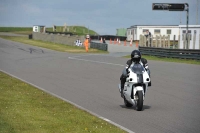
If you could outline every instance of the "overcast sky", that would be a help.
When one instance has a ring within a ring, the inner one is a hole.
[[[186,11],[179,12],[161,11],[152,11],[152,3],[189,3],[189,24],[193,25],[197,23],[197,0],[0,0],[0,27],[4,26],[21,27],[31,27],[34,25],[44,25],[47,27],[51,27],[54,25],[63,26],[65,22],[68,25],[78,25],[88,27],[93,30],[100,34],[104,34],[115,35],[118,28],[127,28],[133,25],[173,25],[186,24]],[[198,20],[198,24],[200,24],[200,0],[198,0]]]

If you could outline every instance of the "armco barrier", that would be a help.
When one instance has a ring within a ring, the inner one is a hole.
[[[107,51],[108,49],[108,44],[104,43],[102,43],[90,42],[90,48],[99,49],[100,50]]]
[[[71,35],[69,36],[75,35],[71,32],[56,32],[46,31],[46,33],[51,34],[58,34]]]
[[[139,47],[139,49],[142,55],[150,55],[162,57],[178,58],[185,59],[193,59],[200,60],[200,50],[184,49],[173,49],[161,48],[145,47]]]

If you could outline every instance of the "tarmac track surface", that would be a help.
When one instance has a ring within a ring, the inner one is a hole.
[[[171,133],[196,133],[200,132],[200,108],[199,104],[200,98],[200,87],[199,83],[200,79],[200,65],[194,65],[153,61],[149,61],[149,65],[151,70],[152,87],[150,87],[146,95],[144,103],[144,110],[139,112],[132,108],[126,108],[123,103],[123,99],[121,98],[117,87],[119,82],[119,77],[125,64],[128,59],[112,56],[117,54],[102,55],[86,54],[72,54],[54,51],[42,48],[27,45],[2,39],[0,37],[0,70],[15,76],[44,90],[65,100],[75,104],[101,117],[108,119],[111,123],[118,124],[127,131],[139,133],[160,133],[164,132]]]

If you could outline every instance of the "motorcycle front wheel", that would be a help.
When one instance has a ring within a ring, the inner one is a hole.
[[[136,109],[137,111],[141,111],[143,108],[143,95],[142,91],[138,91],[137,94],[137,100]]]

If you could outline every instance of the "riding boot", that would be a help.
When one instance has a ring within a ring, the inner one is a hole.
[[[124,91],[124,85],[126,81],[126,77],[122,74],[120,78],[121,82],[121,97],[124,98],[123,89]]]
[[[149,77],[151,77],[150,74],[150,70],[148,68],[147,72],[149,75]],[[148,86],[151,86],[151,80],[148,84]]]
[[[148,84],[148,86],[151,86],[151,80]]]
[[[122,99],[124,96],[123,92],[124,88],[124,84],[121,84],[121,95]]]

